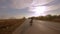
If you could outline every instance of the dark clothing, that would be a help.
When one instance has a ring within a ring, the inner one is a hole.
[[[30,22],[30,25],[32,25],[33,21],[33,17]]]
[[[30,23],[33,23],[33,19],[31,19]]]

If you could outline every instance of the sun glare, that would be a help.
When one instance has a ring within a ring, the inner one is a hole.
[[[46,11],[46,6],[39,6],[35,7],[32,7],[35,9],[31,10],[35,13],[35,16],[39,16],[40,15]]]

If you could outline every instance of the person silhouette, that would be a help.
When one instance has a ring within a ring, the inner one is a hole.
[[[30,24],[31,26],[33,22],[33,18],[31,18]]]

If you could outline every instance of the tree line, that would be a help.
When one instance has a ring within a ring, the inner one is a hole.
[[[55,21],[60,22],[60,15],[45,15],[47,16],[43,16],[33,17],[34,19],[43,20],[51,21]],[[32,17],[31,16],[31,18],[32,18]]]

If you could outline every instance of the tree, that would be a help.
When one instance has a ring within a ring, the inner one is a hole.
[[[27,18],[25,17],[21,18],[25,20]]]
[[[50,15],[48,15],[46,16],[47,20],[52,20],[52,16]]]

